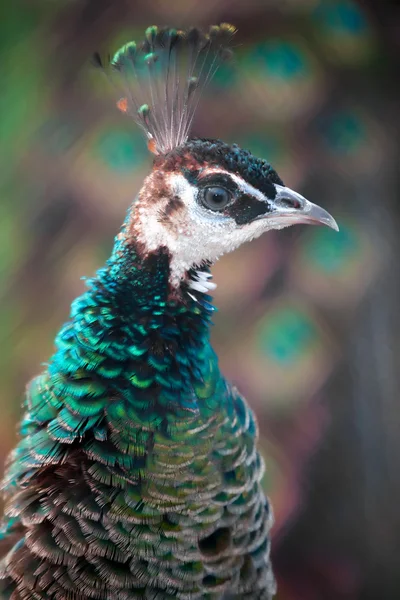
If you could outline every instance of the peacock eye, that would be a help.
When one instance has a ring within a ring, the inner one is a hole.
[[[203,195],[203,204],[208,208],[214,211],[218,211],[224,209],[231,200],[231,194],[226,188],[214,186],[205,188]]]

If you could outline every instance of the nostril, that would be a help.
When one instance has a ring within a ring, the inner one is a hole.
[[[281,202],[285,207],[295,209],[300,209],[302,205],[301,206],[301,202],[298,199],[290,197],[286,197],[281,199]]]

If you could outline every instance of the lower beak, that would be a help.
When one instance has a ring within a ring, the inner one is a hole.
[[[299,224],[325,225],[339,232],[339,228],[334,218],[324,209],[317,205],[312,203],[296,192],[286,187],[275,184],[277,192],[275,199],[269,202],[271,206],[271,211],[263,218],[267,218],[274,222],[274,228],[282,228],[290,225]]]

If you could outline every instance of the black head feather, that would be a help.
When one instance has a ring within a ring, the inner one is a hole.
[[[236,144],[229,145],[217,139],[192,138],[180,147],[173,150],[164,157],[157,158],[155,163],[166,170],[174,170],[181,169],[193,180],[193,173],[205,166],[215,166],[239,175],[247,182],[259,190],[269,198],[274,198],[276,194],[276,189],[273,184],[284,185],[278,174],[266,160],[256,157],[248,150],[243,149]]]

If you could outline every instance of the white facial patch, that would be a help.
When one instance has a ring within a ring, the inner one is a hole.
[[[259,236],[270,227],[267,220],[257,220],[244,225],[238,225],[234,219],[219,212],[210,210],[199,203],[197,199],[199,191],[181,173],[165,173],[166,198],[161,198],[152,202],[150,197],[144,204],[139,200],[137,208],[137,238],[149,252],[163,246],[168,248],[171,256],[171,267],[170,284],[177,288],[191,268],[200,267],[197,272],[201,274],[196,281],[192,280],[189,286],[198,291],[209,293],[215,286],[201,269],[201,265],[206,262],[215,262],[220,256],[237,248],[243,243]],[[258,190],[236,175],[217,168],[204,169],[203,176],[220,173],[229,176],[243,193],[254,196],[257,200],[266,201],[265,196]],[[168,223],[164,222],[162,216],[168,209],[168,203],[173,198],[178,198],[182,206],[172,214]]]

